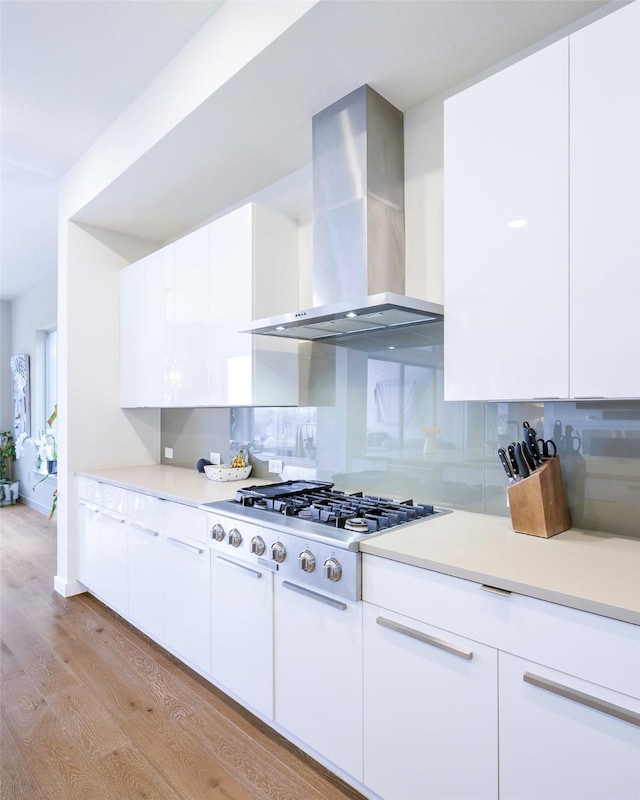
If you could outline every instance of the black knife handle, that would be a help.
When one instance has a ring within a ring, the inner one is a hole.
[[[515,460],[515,449],[516,443],[514,442],[509,444],[507,448],[507,453],[510,464],[514,477],[517,477],[519,474],[518,466]]]
[[[541,462],[541,454],[539,450],[536,431],[530,427],[525,427],[525,440],[528,446],[528,449],[534,460],[537,467]]]
[[[515,447],[514,453],[514,457],[517,465],[519,474],[522,478],[526,478],[530,475],[530,471],[524,457],[521,444],[517,443]]]
[[[527,443],[524,440],[521,444],[522,453],[530,472],[533,472],[537,467],[535,460],[531,452]]]
[[[513,472],[509,461],[507,455],[505,448],[500,447],[497,452],[500,460],[507,476],[511,481],[514,477]]]

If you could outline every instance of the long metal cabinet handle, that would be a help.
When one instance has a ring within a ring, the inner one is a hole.
[[[282,584],[283,587],[307,596],[311,598],[341,610],[347,610],[347,604],[324,595],[310,590],[284,580]]]
[[[124,524],[127,520],[123,517],[122,517],[115,513],[110,512],[102,509],[98,509],[99,513],[104,516],[115,520],[121,524]]]
[[[473,651],[467,650],[457,645],[450,643],[401,624],[387,618],[378,616],[376,620],[377,624],[399,633],[467,660],[473,659]]]
[[[130,527],[134,528],[138,530],[153,537],[157,537],[159,535],[157,531],[144,526],[137,523],[130,523]]]
[[[217,555],[216,558],[219,561],[231,567],[244,572],[258,579],[262,579],[262,573],[259,571],[239,563],[231,559],[227,558],[223,556]]]
[[[512,591],[507,590],[497,587],[485,584],[482,584],[480,588],[485,591],[500,595],[501,596],[510,596]]]
[[[167,541],[177,547],[199,554],[203,554],[203,549],[187,543],[180,540],[175,539],[171,537],[167,537]]]
[[[523,681],[537,687],[601,712],[640,727],[640,714],[623,707],[582,692],[533,673],[525,672],[523,676]]]

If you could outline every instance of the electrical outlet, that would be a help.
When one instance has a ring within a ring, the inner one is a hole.
[[[282,460],[278,459],[269,459],[268,464],[268,469],[269,473],[275,473],[280,474],[283,470],[283,464]]]
[[[220,465],[221,461],[221,454],[216,452],[211,451],[209,454],[209,459],[212,465]]]
[[[164,452],[164,457],[168,459],[173,459],[173,448],[165,447]]]

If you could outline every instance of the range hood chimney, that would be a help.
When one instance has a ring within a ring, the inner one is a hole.
[[[383,347],[414,346],[418,343],[416,326],[443,321],[443,306],[404,296],[404,183],[403,114],[369,86],[365,85],[313,116],[313,241],[314,245],[313,288],[314,307],[255,321],[239,329],[244,332],[327,343],[365,349]]]

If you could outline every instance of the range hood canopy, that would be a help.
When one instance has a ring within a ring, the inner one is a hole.
[[[417,326],[443,321],[443,306],[404,295],[404,141],[402,113],[366,84],[313,117],[313,307],[252,322],[240,328],[242,332],[352,346],[393,331],[388,347],[402,347],[404,340],[414,342],[416,337],[406,337],[405,332]]]

